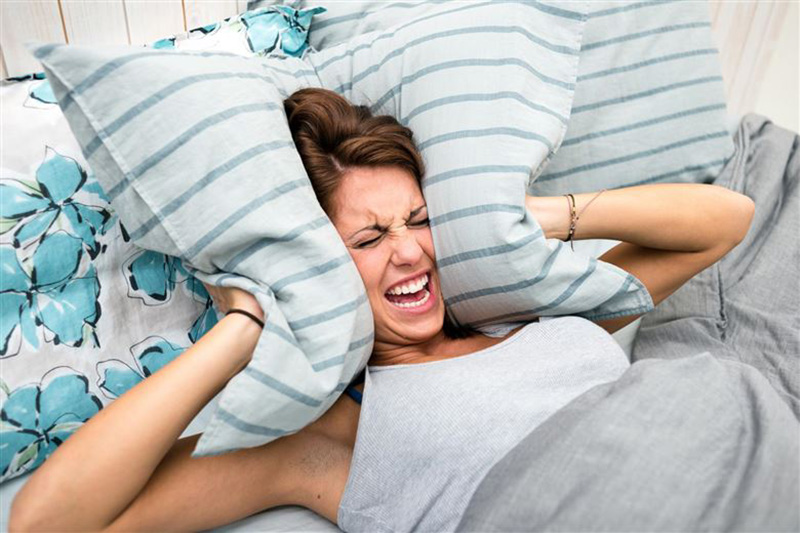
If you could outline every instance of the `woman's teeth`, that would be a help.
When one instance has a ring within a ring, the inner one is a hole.
[[[409,308],[418,307],[426,303],[430,297],[430,293],[428,290],[424,290],[424,296],[419,301],[406,303],[399,303],[391,302],[395,305],[404,308]]]
[[[416,293],[424,288],[428,281],[428,275],[426,274],[416,280],[401,286],[397,286],[387,292],[387,294],[393,294],[395,295]]]
[[[399,285],[388,291],[385,294],[386,299],[395,306],[402,308],[415,308],[425,305],[431,297],[431,293],[428,287],[429,278],[428,274],[424,274],[423,276],[404,285]]]

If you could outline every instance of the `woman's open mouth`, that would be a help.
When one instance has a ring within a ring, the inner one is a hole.
[[[417,279],[408,281],[401,285],[397,285],[383,295],[391,306],[399,311],[406,313],[420,314],[428,311],[434,307],[436,300],[431,287],[430,271],[425,273]]]

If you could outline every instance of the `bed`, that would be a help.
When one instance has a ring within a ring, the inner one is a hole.
[[[149,13],[146,5],[136,6],[133,12],[127,12],[123,23],[116,19],[117,12],[107,11],[108,21],[115,20],[117,31],[126,31],[128,41],[136,39],[144,41],[182,29],[166,29],[166,25],[179,23],[183,18],[183,30],[235,13],[244,7],[234,2],[218,2],[213,9],[196,2],[170,3],[166,11]],[[312,512],[298,507],[282,507],[258,514],[217,530],[220,531],[329,531],[339,530],[336,526]],[[724,68],[731,69],[730,49],[738,49],[745,56],[736,32],[731,30],[735,20],[737,24],[741,21],[741,13],[732,14],[736,7],[730,4],[715,3],[712,10],[717,33],[721,38],[720,48],[725,60]],[[55,29],[45,21],[52,13],[52,5],[41,7],[43,11],[29,13],[42,19],[33,32],[59,40],[58,31],[62,29],[62,38],[67,39],[67,21],[71,32],[80,32],[80,16],[89,17],[89,12],[82,13],[73,5],[58,13],[62,26]],[[726,84],[731,91],[729,101],[736,104],[730,106],[728,112],[728,132],[732,139],[739,128],[748,103],[747,96],[754,93],[753,86],[744,86],[738,80],[739,86],[732,82]],[[4,59],[2,63],[6,73],[13,75],[22,73],[28,60],[17,48],[17,43],[9,43],[7,37],[3,44]],[[5,482],[0,488],[0,508],[2,516],[2,529],[7,530],[8,511],[13,497],[25,482],[27,475]],[[642,318],[612,335],[628,356],[633,357],[637,336]],[[596,257],[615,245],[616,241],[576,241],[575,246],[577,251]],[[216,399],[202,410],[184,432],[183,436],[193,435],[202,431],[214,410]],[[156,31],[157,35],[135,33],[146,26],[143,22],[157,19],[160,25],[147,31]],[[773,27],[768,24],[754,25],[765,38]],[[755,32],[748,35],[748,46],[754,46],[750,39],[756,39]],[[109,39],[113,32],[109,29],[102,38]],[[120,34],[113,38],[120,42]],[[24,16],[20,10],[15,16]],[[94,37],[85,32],[89,39]]]

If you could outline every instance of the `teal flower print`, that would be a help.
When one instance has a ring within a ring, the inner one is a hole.
[[[36,182],[13,179],[0,179],[0,235],[14,229],[13,243],[16,248],[25,247],[42,238],[49,230],[64,229],[82,240],[92,260],[103,250],[96,236],[105,234],[115,221],[107,200],[95,179],[87,184],[87,174],[74,159],[62,156],[48,147],[44,161],[36,170]],[[74,198],[80,192],[98,196],[100,205],[81,203]]]
[[[164,38],[157,41],[151,44],[151,47],[155,49],[174,49],[175,45],[176,37],[170,37],[168,38]]]
[[[61,344],[77,348],[90,338],[96,347],[100,346],[95,331],[101,312],[98,300],[100,285],[94,265],[90,264],[83,275],[77,276],[82,263],[83,253],[82,241],[61,230],[45,236],[29,260],[20,262],[15,248],[7,244],[0,245],[0,351],[0,357],[14,356],[20,352],[23,337],[33,348],[38,349],[40,344],[37,332],[41,327],[45,340],[56,345]]]
[[[195,28],[189,31],[190,34],[195,33],[197,34],[208,35],[214,32],[221,27],[221,23],[214,23]]]
[[[189,340],[193,343],[215,325],[218,319],[213,307],[210,296],[200,281],[189,273],[179,258],[149,250],[141,249],[127,259],[122,266],[123,272],[128,285],[128,297],[141,300],[144,305],[151,306],[163,305],[169,301],[178,285],[182,285],[184,289],[194,301],[203,304],[204,308],[188,331]]]
[[[16,77],[6,78],[10,81],[29,81],[34,82],[39,81],[39,83],[30,83],[29,88],[28,99],[23,103],[23,107],[35,109],[48,109],[52,106],[58,103],[51,86],[50,82],[47,80],[44,71]]]
[[[288,6],[281,5],[253,11],[242,14],[241,19],[247,28],[247,41],[252,51],[256,53],[267,53],[278,47],[288,55],[301,58],[307,46],[308,31],[313,15],[327,11],[323,6],[298,11]]]
[[[0,410],[0,481],[15,477],[38,467],[62,443],[87,420],[103,408],[98,397],[88,391],[88,378],[68,367],[62,366],[48,371],[38,384],[25,385],[11,392],[1,381],[3,400]]]
[[[212,328],[218,322],[218,318],[212,304],[212,300],[209,295],[206,301],[204,309],[194,322],[189,330],[188,335],[191,342],[194,343]],[[191,278],[198,283],[205,293],[205,288],[195,278]]]
[[[35,86],[30,92],[30,96],[40,102],[47,104],[57,104],[57,100],[54,94],[49,81],[45,79],[45,80]]]
[[[139,299],[146,305],[161,305],[169,300],[177,285],[190,276],[179,258],[148,250],[140,249],[123,263],[124,274],[128,283],[128,297]]]
[[[143,380],[156,372],[181,354],[186,348],[175,345],[158,336],[151,336],[129,348],[137,368],[132,368],[123,361],[115,359],[102,361],[97,364],[97,371],[99,378],[97,384],[103,394],[112,399],[116,399]]]

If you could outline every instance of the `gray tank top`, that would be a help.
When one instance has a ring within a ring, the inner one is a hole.
[[[610,334],[589,320],[571,316],[533,322],[497,345],[464,356],[425,363],[367,367],[360,416],[350,470],[337,515],[338,527],[348,532],[454,531],[474,491],[489,469],[530,432],[564,405],[594,386],[616,380],[630,365],[624,352]],[[515,325],[496,328],[494,332],[511,330]]]

